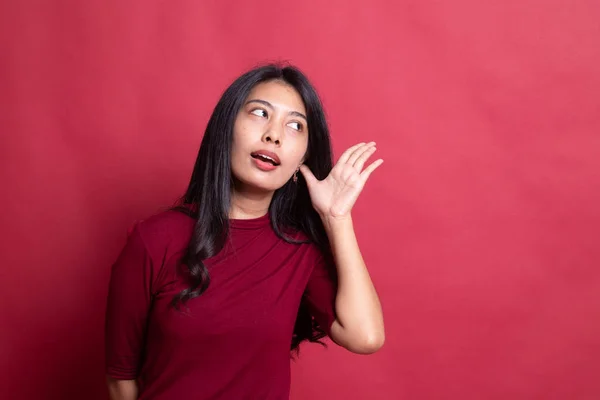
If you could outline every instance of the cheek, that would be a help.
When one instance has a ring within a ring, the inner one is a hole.
[[[301,138],[301,143],[299,147],[300,151],[299,152],[299,157],[302,159],[306,154],[308,150],[308,137],[309,136],[305,135]]]
[[[308,146],[308,141],[304,138],[300,138],[294,145],[289,155],[289,159],[293,161],[295,170],[299,164],[300,165],[306,153]]]

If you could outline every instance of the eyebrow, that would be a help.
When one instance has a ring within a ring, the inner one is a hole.
[[[273,105],[267,101],[259,99],[251,99],[246,102],[246,104],[253,103],[257,103],[262,104],[270,108],[270,109],[274,109]],[[299,112],[295,111],[292,111],[288,114],[291,115],[296,116],[302,118],[306,121],[307,121],[307,117],[303,114]]]

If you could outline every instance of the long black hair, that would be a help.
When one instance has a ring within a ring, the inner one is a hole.
[[[252,69],[238,78],[228,87],[215,107],[204,134],[188,188],[176,209],[189,214],[197,220],[192,238],[182,264],[190,286],[173,298],[172,305],[177,308],[181,304],[202,294],[209,287],[210,277],[203,261],[217,254],[223,247],[229,231],[228,215],[230,210],[232,185],[231,152],[234,123],[239,112],[252,89],[259,83],[277,80],[292,86],[300,94],[306,109],[309,135],[307,154],[304,162],[318,179],[324,179],[332,169],[332,155],[329,131],[322,105],[316,91],[304,74],[297,67],[269,64]],[[298,242],[284,233],[290,229],[302,232],[319,247],[326,259],[331,260],[331,250],[320,218],[312,206],[305,180],[298,173],[298,182],[289,181],[275,192],[269,207],[269,213],[272,226],[277,235],[288,242]],[[300,343],[306,340],[318,343],[326,334],[311,315],[303,297],[295,324],[291,349],[298,351]]]

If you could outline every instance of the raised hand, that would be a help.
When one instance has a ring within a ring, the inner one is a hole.
[[[349,148],[343,153],[329,175],[323,180],[318,180],[306,165],[301,165],[300,170],[306,181],[313,206],[322,218],[343,218],[350,215],[351,210],[371,173],[383,163],[382,159],[376,160],[363,170],[365,163],[376,150],[375,142],[360,143]]]

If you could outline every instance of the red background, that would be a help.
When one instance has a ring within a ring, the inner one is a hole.
[[[102,342],[105,299],[110,266],[124,242],[126,229],[134,221],[171,204],[185,188],[207,119],[221,92],[236,75],[261,61],[287,59],[305,69],[321,93],[330,118],[336,154],[357,141],[376,140],[385,163],[372,177],[354,212],[359,240],[382,299],[387,323],[387,343],[379,353],[368,357],[352,355],[338,348],[307,347],[294,369],[292,399],[600,399],[600,210],[600,3],[591,0],[453,1],[305,1],[284,5],[279,2],[86,0],[82,1],[2,1],[0,8],[0,156],[1,210],[0,397],[7,399],[105,399]]]

